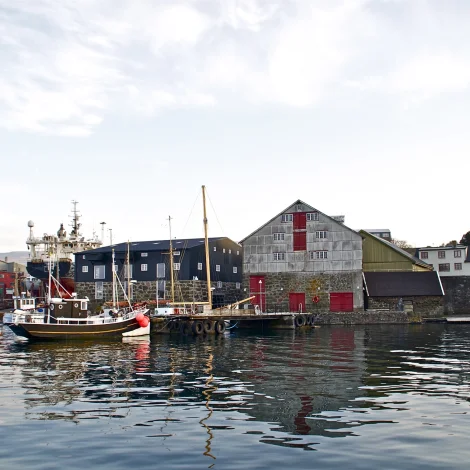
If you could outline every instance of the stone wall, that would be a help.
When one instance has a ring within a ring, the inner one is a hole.
[[[444,312],[444,296],[414,296],[412,297],[402,297],[403,302],[411,301],[413,306],[413,313],[416,315],[430,318],[443,316]],[[398,303],[400,299],[399,297],[369,297],[368,302],[368,310],[376,310],[378,309],[383,310],[396,311]]]
[[[441,279],[445,294],[444,307],[445,314],[470,314],[470,276],[443,276]]]
[[[322,274],[306,273],[283,273],[263,274],[265,277],[265,285],[262,290],[266,289],[266,306],[263,305],[263,311],[272,312],[285,312],[289,311],[289,293],[306,293],[306,299],[305,311],[313,313],[323,311],[329,311],[329,292],[353,292],[354,304],[354,310],[363,311],[362,272],[340,272],[338,273],[326,273]],[[250,274],[243,274],[243,286],[247,294],[250,292],[249,285]],[[315,296],[319,297],[319,303],[312,302]]]
[[[315,325],[344,325],[367,324],[401,324],[412,323],[419,320],[416,319],[414,315],[399,311],[372,311],[355,312],[319,312],[315,317]]]
[[[199,281],[176,281],[174,289],[175,295],[175,302],[207,302],[207,285],[206,281]],[[90,300],[90,305],[92,310],[99,308],[103,303],[112,301],[112,283],[108,282],[103,282],[103,299],[95,299],[95,282],[86,283],[76,283],[76,291],[79,299],[87,296]],[[236,283],[223,283],[221,288],[217,288],[217,282],[211,282],[213,290],[212,293],[214,301],[223,301],[225,305],[243,299],[244,293],[242,289],[236,287]],[[156,283],[143,281],[133,284],[133,292],[132,301],[135,302],[147,301],[156,299]],[[169,282],[166,282],[165,299],[171,299],[171,287]],[[119,299],[123,300],[122,290],[119,286]]]

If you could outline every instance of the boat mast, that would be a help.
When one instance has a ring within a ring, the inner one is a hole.
[[[131,291],[130,276],[130,245],[128,240],[127,245],[127,292],[128,302],[130,306]]]
[[[169,223],[169,232],[170,236],[169,245],[170,265],[171,293],[171,298],[172,304],[175,300],[174,295],[174,274],[173,253],[172,237],[171,232],[171,216],[168,217]]]
[[[117,308],[116,307],[116,282],[115,263],[115,257],[114,248],[112,248],[112,295],[113,309]]]
[[[212,308],[212,291],[211,287],[210,266],[209,244],[208,239],[208,227],[206,209],[206,204],[205,187],[203,184],[202,188],[203,204],[203,212],[204,216],[203,220],[204,226],[205,248],[206,270],[207,281],[208,297],[209,308]]]

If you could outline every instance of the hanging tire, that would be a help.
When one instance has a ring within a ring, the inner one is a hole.
[[[203,323],[201,321],[197,320],[192,323],[192,327],[191,328],[194,335],[197,336],[201,335],[204,331]]]
[[[205,320],[202,322],[203,326],[203,330],[205,334],[212,334],[215,330],[215,322],[209,320]]]
[[[300,315],[297,315],[294,320],[295,326],[297,327],[301,327],[305,325],[305,320],[304,316]]]
[[[309,315],[310,322],[309,325],[314,326],[315,322],[315,318],[313,314]]]
[[[191,326],[189,322],[187,321],[182,321],[180,327],[180,333],[185,336],[187,336],[190,334],[191,330]]]
[[[305,323],[306,325],[310,325],[311,323],[311,319],[310,315],[306,315],[305,318]]]
[[[218,334],[222,334],[225,332],[226,328],[225,322],[222,320],[220,320],[215,323],[215,332]]]

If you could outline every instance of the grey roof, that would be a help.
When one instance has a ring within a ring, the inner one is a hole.
[[[369,297],[398,297],[421,296],[443,296],[444,292],[437,272],[433,271],[429,272],[416,272],[409,271],[405,272],[365,272],[364,277]]]
[[[299,199],[294,202],[288,206],[282,211],[261,226],[245,237],[239,242],[241,244],[247,239],[256,233],[264,227],[274,221],[275,219],[288,211],[288,209],[297,204],[302,204],[306,206],[313,212],[317,212],[323,215],[334,222],[339,223],[348,230],[355,233],[359,233],[340,222],[339,222],[332,217],[314,208],[300,199]]]
[[[170,240],[138,241],[129,243],[129,252],[156,251],[169,250]],[[198,246],[204,245],[204,237],[199,238],[189,239],[176,239],[172,240],[173,248],[174,250],[183,249],[189,249]],[[92,250],[87,250],[76,254],[85,253],[110,253],[114,247],[115,252],[123,252],[128,250],[128,242],[102,247]],[[208,239],[209,243],[228,238],[226,237],[213,237]]]
[[[428,268],[431,270],[433,269],[431,265],[422,261],[418,258],[412,255],[407,251],[384,239],[362,229],[359,233],[367,233],[367,235],[384,244],[402,255],[407,258],[415,264]]]

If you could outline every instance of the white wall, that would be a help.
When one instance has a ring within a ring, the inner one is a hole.
[[[433,265],[435,271],[437,271],[441,277],[448,276],[470,276],[470,263],[465,263],[467,252],[467,247],[465,246],[459,245],[455,247],[445,247],[419,248],[419,257],[422,261]],[[439,271],[439,264],[450,264],[450,271]],[[463,269],[459,270],[455,269],[455,263],[461,263]],[[439,252],[444,252],[445,258],[439,258]],[[427,254],[427,258],[423,258],[423,252]]]

